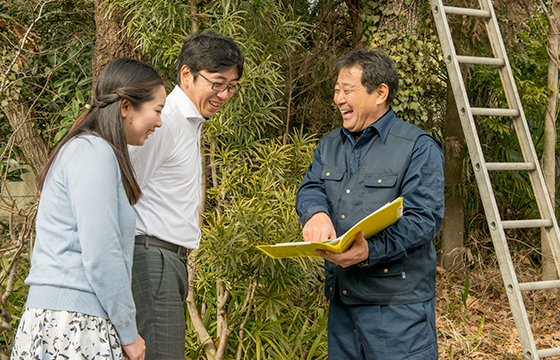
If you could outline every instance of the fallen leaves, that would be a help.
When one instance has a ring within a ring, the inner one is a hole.
[[[465,291],[466,272],[460,273],[448,273],[438,267],[436,303],[438,338],[440,359],[459,360],[523,360],[521,346],[509,303],[503,288],[499,271],[494,270],[484,274],[478,273],[469,273],[469,288]],[[560,347],[560,293],[556,290],[545,290],[524,293],[524,301],[537,349]],[[560,357],[552,357],[547,359],[560,359]],[[522,281],[531,281],[531,279],[523,279]]]

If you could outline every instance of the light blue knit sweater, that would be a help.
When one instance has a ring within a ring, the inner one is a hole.
[[[39,205],[36,224],[36,239],[32,254],[30,274],[25,281],[30,287],[26,306],[33,308],[72,311],[108,319],[114,324],[122,344],[127,345],[133,342],[137,336],[135,317],[135,307],[131,290],[131,273],[134,237],[135,216],[122,184],[118,162],[110,145],[102,139],[91,135],[83,135],[72,140],[64,146],[51,167],[44,183]]]

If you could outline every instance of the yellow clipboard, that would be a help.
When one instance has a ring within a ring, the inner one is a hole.
[[[378,233],[392,224],[401,218],[403,211],[402,196],[391,202],[386,204],[363,219],[342,235],[336,239],[322,242],[303,242],[281,243],[273,245],[259,245],[255,247],[264,252],[269,256],[273,258],[285,258],[306,256],[317,257],[316,250],[326,250],[337,253],[342,253],[348,250],[352,245],[357,234],[361,231],[364,233],[364,237],[368,238]]]

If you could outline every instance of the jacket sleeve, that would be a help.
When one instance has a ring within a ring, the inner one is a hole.
[[[300,223],[304,226],[309,219],[315,214],[319,212],[324,212],[330,216],[327,197],[325,192],[324,181],[321,177],[323,169],[320,150],[321,142],[320,140],[314,152],[313,159],[304,177],[296,195],[296,212],[298,213]]]
[[[441,225],[444,213],[444,162],[443,153],[439,145],[429,135],[423,135],[418,138],[414,147],[409,165],[400,188],[400,194],[403,198],[403,205],[404,211],[400,220],[378,234],[369,239],[369,266],[382,262],[390,262],[406,257],[407,250],[420,246],[432,241],[438,233]]]

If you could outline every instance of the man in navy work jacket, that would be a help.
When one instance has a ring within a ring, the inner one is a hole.
[[[317,251],[325,260],[325,294],[330,301],[328,325],[328,347],[329,359],[338,360],[432,360],[438,357],[435,318],[436,253],[432,241],[438,233],[444,213],[444,159],[440,143],[418,128],[397,118],[390,105],[398,90],[398,74],[392,59],[380,50],[370,51],[359,49],[348,53],[336,63],[337,77],[334,100],[343,117],[343,127],[327,133],[319,142],[313,158],[296,196],[296,208],[303,226],[303,236],[306,241],[316,242],[335,238],[345,232],[367,215],[396,198],[403,196],[403,214],[401,219],[375,236],[365,239],[361,232],[351,248],[343,254]]]

